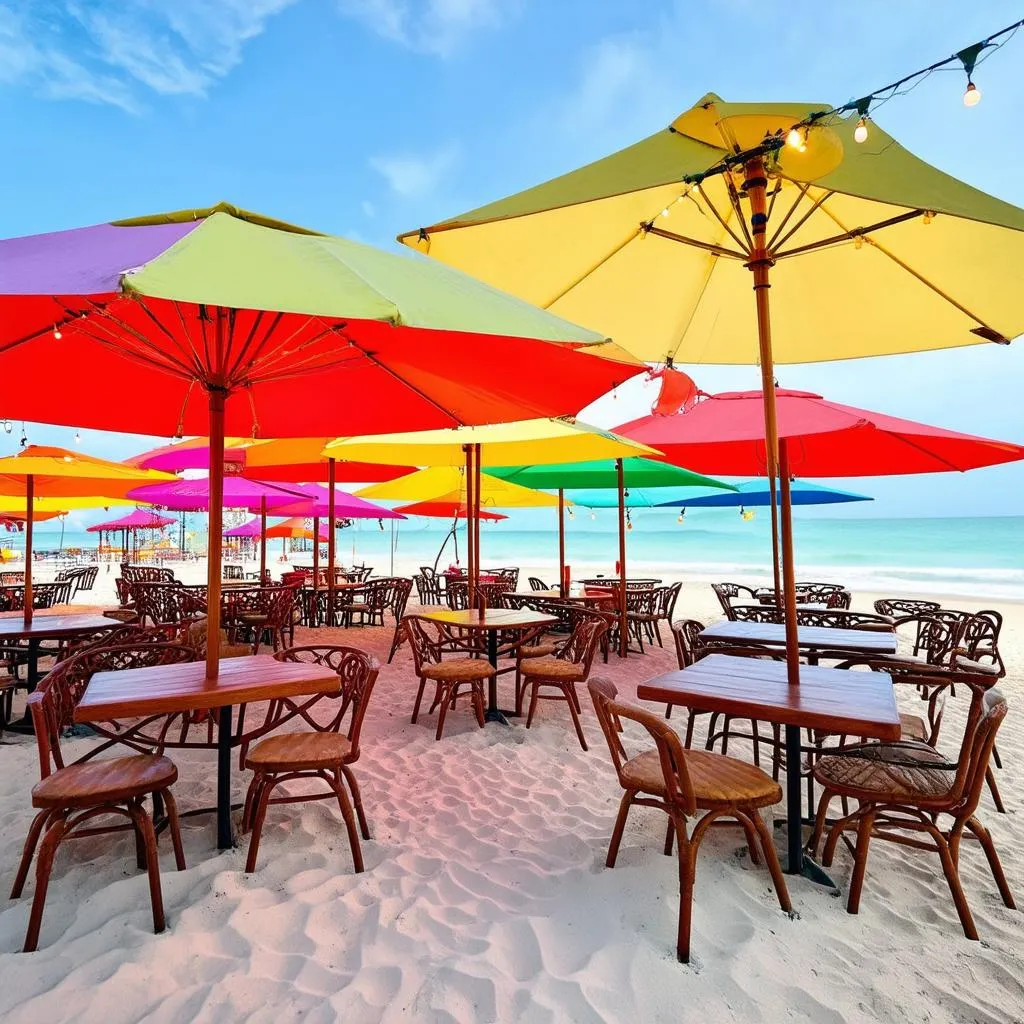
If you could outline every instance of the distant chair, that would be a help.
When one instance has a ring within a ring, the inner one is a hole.
[[[529,577],[528,581],[530,586],[533,591],[543,591],[551,589],[544,581],[537,577]]]
[[[429,574],[421,570],[430,567],[421,567],[420,573],[412,577],[415,585],[419,604],[425,606],[444,605],[444,600],[442,593],[442,578],[431,570]]]
[[[733,603],[738,597],[755,604],[758,600],[757,593],[753,588],[734,583],[727,582],[710,584],[728,620],[735,620],[734,607]]]
[[[920,615],[925,615],[939,611],[942,606],[937,602],[926,600],[896,598],[898,599],[879,599],[874,602],[874,609],[878,614],[891,617],[896,617]]]
[[[412,589],[413,580],[404,578],[394,578],[393,585],[390,610],[395,620],[395,627],[388,659],[388,664],[392,661],[394,656],[404,639],[404,633],[401,624]]]
[[[222,567],[222,578],[226,580],[244,580],[244,566],[237,564],[224,564]]]

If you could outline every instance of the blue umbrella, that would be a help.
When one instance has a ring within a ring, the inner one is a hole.
[[[760,478],[739,483],[734,492],[708,489],[692,489],[689,496],[682,495],[658,503],[658,507],[685,507],[690,508],[771,506],[771,494],[767,479]],[[819,505],[874,500],[870,496],[795,480],[791,484],[792,505]]]

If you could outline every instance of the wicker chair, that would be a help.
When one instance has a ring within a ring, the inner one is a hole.
[[[348,602],[343,609],[343,625],[347,628],[354,626],[383,626],[385,613],[394,606],[394,590],[397,580],[393,578],[381,578],[365,582],[359,588],[348,591]],[[358,622],[353,618],[358,615]]]
[[[454,706],[460,688],[466,686],[470,688],[470,698],[480,728],[484,728],[484,695],[483,684],[495,675],[495,669],[484,658],[464,657],[443,660],[442,656],[445,651],[459,650],[463,647],[458,636],[444,625],[419,616],[406,616],[401,622],[413,656],[414,671],[420,681],[411,720],[414,725],[417,721],[425,687],[428,679],[435,684],[435,691],[429,714],[438,708],[438,720],[435,740],[441,739],[448,709]]]
[[[232,591],[225,595],[224,612],[222,616],[228,628],[229,643],[247,642],[252,644],[251,654],[257,654],[261,645],[269,639],[275,652],[291,645],[294,636],[297,587],[261,587],[257,588]]]
[[[530,700],[526,726],[530,728],[540,699],[563,701],[567,704],[582,750],[588,749],[579,716],[581,708],[575,686],[588,680],[593,659],[607,626],[603,617],[596,614],[579,619],[568,638],[555,654],[528,659],[521,664],[521,682],[516,700],[517,709],[521,708],[525,691],[530,690]]]
[[[36,865],[36,885],[24,947],[27,953],[37,948],[44,905],[57,846],[67,838],[111,831],[109,827],[78,829],[95,818],[115,815],[127,818],[135,833],[137,866],[148,871],[154,931],[160,933],[165,927],[156,835],[143,801],[149,795],[163,799],[178,870],[185,870],[176,803],[170,788],[178,778],[174,763],[161,754],[137,754],[101,760],[83,759],[73,763],[65,763],[60,746],[61,733],[72,724],[73,709],[80,697],[67,674],[52,673],[29,698],[40,763],[40,780],[32,789],[32,805],[39,809],[30,827],[10,898],[20,898],[36,848],[42,838]]]
[[[878,614],[894,618],[907,616],[924,615],[939,611],[941,606],[938,602],[913,599],[879,599],[874,602],[874,609]]]
[[[588,687],[623,791],[605,865],[614,867],[629,811],[634,804],[659,808],[670,816],[664,852],[670,855],[674,837],[678,844],[680,883],[680,905],[676,955],[681,962],[689,962],[693,887],[698,850],[707,831],[720,817],[735,818],[743,828],[753,863],[760,863],[759,848],[766,860],[781,908],[788,914],[792,911],[789,895],[770,831],[758,812],[762,808],[775,805],[782,799],[781,787],[761,770],[742,761],[716,754],[683,750],[678,736],[668,723],[648,711],[617,701],[616,687],[606,679],[592,679]],[[631,720],[646,728],[657,747],[628,759],[620,735],[622,720]],[[704,812],[688,837],[686,824],[700,811]]]
[[[239,564],[224,564],[222,567],[222,578],[226,580],[244,580],[244,566]]]
[[[395,627],[388,659],[389,665],[404,640],[404,634],[401,628],[401,623],[412,590],[413,580],[404,578],[394,578],[393,583],[390,610],[395,620]]]
[[[724,583],[713,583],[711,586],[720,604],[727,619],[734,620],[733,607],[733,601],[737,598],[743,598],[744,602],[757,603],[757,594],[754,589],[740,584],[726,582]]]
[[[18,571],[6,570],[0,572],[0,586],[15,586],[24,584],[25,580],[25,571]]]
[[[243,830],[251,832],[245,871],[254,872],[267,805],[336,798],[346,825],[356,873],[363,872],[363,862],[356,825],[356,817],[364,839],[370,838],[359,787],[351,768],[360,756],[359,740],[362,724],[380,667],[375,658],[352,647],[313,646],[293,648],[277,653],[277,660],[327,665],[339,675],[340,687],[338,694],[319,694],[309,698],[283,698],[271,702],[261,732],[272,730],[294,718],[302,718],[312,730],[297,732],[275,732],[244,751],[245,765],[255,773],[247,793],[243,815]],[[327,792],[272,797],[273,789],[285,781],[319,779],[327,784]],[[313,710],[331,709],[330,719],[323,723],[313,716]],[[350,722],[346,734],[341,729],[347,714]],[[352,793],[351,802],[345,784]]]
[[[430,606],[436,605],[440,606],[445,603],[442,591],[442,578],[431,570],[429,574],[423,571],[412,578],[416,588],[419,605]],[[421,567],[423,569],[428,567]]]
[[[543,591],[551,589],[544,581],[537,577],[529,577],[528,581],[532,591]]]
[[[848,913],[858,913],[870,842],[874,838],[937,852],[966,938],[975,940],[979,937],[961,883],[958,869],[960,845],[965,833],[979,840],[1005,906],[1016,907],[989,832],[975,817],[997,731],[1008,709],[1005,699],[997,689],[972,688],[972,704],[958,760],[952,763],[928,744],[911,741],[857,744],[822,758],[814,767],[814,776],[824,788],[819,802],[811,848],[816,851],[825,829],[829,804],[836,796],[855,799],[859,805],[829,827],[822,864],[831,866],[839,839],[846,830],[857,829],[857,838],[847,906]],[[939,827],[940,816],[949,816],[953,821],[946,830]]]

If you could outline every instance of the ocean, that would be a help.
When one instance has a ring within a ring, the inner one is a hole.
[[[1024,517],[858,519],[814,518],[808,515],[794,521],[797,578],[841,581],[855,590],[971,595],[1024,600]],[[629,573],[640,575],[692,576],[769,582],[770,520],[766,510],[759,509],[754,520],[744,521],[738,515],[691,510],[680,524],[675,515],[634,509],[627,544]],[[485,566],[518,565],[543,570],[554,578],[558,559],[557,532],[543,524],[541,515],[534,514],[482,526],[482,558]],[[582,573],[613,572],[617,554],[614,510],[600,510],[594,520],[581,508],[567,524],[567,562]],[[397,523],[394,539],[395,568],[433,563],[446,533],[446,523],[414,519]],[[376,521],[364,521],[338,534],[339,561],[364,561],[380,572],[390,571],[392,537],[390,526],[381,531]],[[36,550],[58,550],[61,532],[45,522],[36,529]],[[96,535],[67,529],[63,539],[63,548],[95,548]],[[24,536],[15,533],[0,537],[0,546],[21,549]],[[456,558],[450,541],[438,564],[444,568]],[[465,532],[459,528],[459,554],[464,562]],[[271,541],[270,554],[276,562],[281,542]],[[197,533],[195,543],[202,546],[204,538]],[[295,559],[308,563],[310,554]]]

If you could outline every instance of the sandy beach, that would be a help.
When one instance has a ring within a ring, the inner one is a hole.
[[[873,845],[860,915],[847,916],[844,900],[806,881],[790,879],[795,919],[780,912],[764,869],[751,865],[737,831],[722,829],[702,846],[694,903],[692,964],[679,965],[673,952],[678,899],[676,860],[662,856],[663,816],[654,810],[634,810],[615,870],[603,865],[620,792],[588,698],[582,700],[590,753],[580,750],[562,707],[543,708],[533,728],[476,727],[465,708],[451,713],[442,742],[434,742],[432,718],[409,724],[414,685],[409,652],[382,668],[365,723],[358,773],[374,839],[363,844],[366,872],[355,876],[339,815],[325,802],[271,808],[255,873],[243,873],[246,839],[233,852],[216,853],[213,817],[186,818],[183,835],[189,870],[177,874],[166,837],[160,847],[168,931],[152,935],[144,873],[136,871],[128,837],[100,837],[67,844],[58,854],[37,954],[19,954],[32,890],[0,911],[0,1014],[9,1022],[258,1021],[677,1021],[1008,1021],[1024,1019],[1024,915],[1003,908],[979,850],[966,847],[960,868],[982,942],[964,940],[935,856],[882,844]],[[0,787],[0,884],[9,888],[31,816],[29,791],[38,771],[34,741],[7,735]],[[992,831],[1012,888],[1024,894],[1019,773],[1024,750],[1024,727],[1013,709],[998,739],[1004,766],[998,775],[1008,814],[998,815],[986,794],[979,812]],[[209,805],[214,800],[214,752],[174,751],[181,808]],[[638,682],[674,665],[674,654],[658,650],[598,667],[629,698]],[[1010,671],[1004,687],[1012,706],[1021,683],[1024,608],[1006,603],[1002,648]],[[391,629],[297,631],[296,642],[347,642],[386,659]],[[706,583],[686,583],[675,616],[717,619],[717,606]],[[951,700],[942,739],[955,750],[966,701]],[[102,573],[97,590],[79,599],[102,606],[110,577]],[[852,861],[840,853],[833,874],[845,887]],[[248,778],[235,772],[234,795],[241,800]],[[856,594],[855,608],[870,608],[874,595]],[[91,741],[68,740],[72,754]]]

